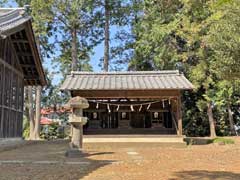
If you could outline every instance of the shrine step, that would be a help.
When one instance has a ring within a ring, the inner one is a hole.
[[[132,143],[139,143],[156,144],[168,147],[170,147],[175,146],[173,147],[179,146],[184,147],[187,145],[186,144],[183,140],[184,137],[183,136],[171,135],[84,135],[83,142],[86,143]]]
[[[144,135],[172,135],[176,134],[176,130],[175,129],[171,129],[158,127],[159,128],[123,128],[101,129],[84,129],[84,134],[89,135],[129,135],[133,134]]]

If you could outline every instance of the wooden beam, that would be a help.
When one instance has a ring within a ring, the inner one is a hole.
[[[181,97],[179,94],[179,97],[177,99],[177,118],[178,126],[179,134],[177,134],[181,136],[183,134],[182,127],[182,108]]]
[[[32,53],[28,52],[17,52],[17,55],[20,56],[28,56],[29,57],[33,56]]]
[[[26,39],[12,39],[12,42],[15,43],[28,43],[28,40]]]
[[[33,64],[19,64],[23,67],[28,68],[33,68],[31,67],[35,68],[35,65]]]
[[[31,76],[24,76],[24,79],[27,80],[39,80],[39,76],[35,75]]]
[[[104,90],[74,90],[76,91],[71,91],[72,96],[80,96],[86,98],[104,99],[105,98],[147,98],[145,99],[154,98],[161,98],[178,97],[179,95],[179,90]]]
[[[15,49],[14,44],[12,42],[10,38],[9,38],[11,49],[12,47],[12,51],[14,54],[15,59],[17,62],[18,68],[19,68],[22,74],[23,74],[23,73],[22,69],[20,65],[20,61],[17,55],[17,53]]]
[[[9,64],[4,61],[0,58],[0,64],[1,62],[4,66],[13,71],[18,75],[21,77],[23,77],[23,73],[20,71],[14,68]]]

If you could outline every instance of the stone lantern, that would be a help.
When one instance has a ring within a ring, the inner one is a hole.
[[[70,149],[66,152],[66,156],[71,157],[73,157],[78,156],[82,154],[83,134],[83,124],[84,126],[87,122],[87,118],[85,117],[83,117],[83,109],[85,109],[89,107],[89,105],[87,99],[78,96],[76,97],[71,98],[67,104],[68,107],[71,108],[72,112],[69,117],[69,122],[71,125],[71,136]]]

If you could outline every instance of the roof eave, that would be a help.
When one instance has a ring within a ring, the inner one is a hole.
[[[164,74],[168,75],[172,74],[176,75],[180,75],[180,72],[177,70],[163,70],[161,71],[127,71],[121,72],[123,71],[105,72],[99,72],[83,71],[71,71],[70,76],[79,75],[131,75],[140,74],[138,75],[148,74],[150,75],[151,74],[155,75],[160,74]]]
[[[31,20],[27,22],[26,25],[29,30],[28,32],[30,36],[30,39],[29,39],[33,46],[32,45],[33,49],[33,56],[36,58],[34,58],[37,70],[39,74],[41,84],[39,85],[43,86],[47,85],[47,83],[45,75],[42,64],[41,59],[41,58],[38,48],[37,48],[35,36],[32,28],[31,21]]]
[[[155,91],[170,90],[168,91],[175,90],[181,90],[179,91],[183,90],[185,91],[186,90],[192,90],[195,88],[171,88],[153,89],[155,88],[149,89],[72,89],[60,88],[60,91],[107,91],[105,90],[110,91],[142,91],[146,90]]]
[[[29,17],[20,24],[18,24],[18,26],[12,28],[8,28],[4,30],[0,30],[0,34],[2,37],[6,37],[16,33],[20,31],[25,29],[26,25],[27,22],[31,20],[31,18]]]

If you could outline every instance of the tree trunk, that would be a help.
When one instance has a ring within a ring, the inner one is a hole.
[[[39,140],[40,138],[40,127],[41,111],[41,94],[42,88],[41,86],[37,86],[36,93],[36,110],[35,125],[34,133],[35,137],[35,140]]]
[[[228,112],[228,116],[229,120],[230,128],[231,135],[236,135],[236,134],[234,126],[233,117],[231,108],[229,102],[227,105]]]
[[[71,49],[72,48],[71,52],[72,62],[71,70],[74,71],[78,70],[77,55],[77,31],[75,27],[72,29],[71,36],[72,34],[72,38],[71,47],[72,45]]]
[[[109,38],[110,40],[109,35],[110,37],[109,27],[110,15],[109,0],[105,0],[104,9],[105,7],[105,23],[104,32],[105,30],[104,35],[105,38],[104,43],[104,71],[106,71],[107,73],[109,66]]]
[[[28,110],[30,126],[30,133],[29,138],[30,140],[34,140],[35,138],[34,132],[35,126],[34,117],[33,102],[33,95],[32,95],[33,93],[32,86],[28,86],[27,92],[28,100]]]
[[[215,138],[216,136],[215,126],[215,122],[213,116],[212,108],[211,103],[208,103],[207,106],[207,112],[209,121],[210,129],[210,136],[211,138]]]
[[[35,122],[34,131],[34,140],[40,140],[40,128],[41,112],[41,96],[42,88],[41,86],[37,86],[36,88],[35,97],[35,120],[34,124]],[[41,52],[40,47],[40,43],[38,35],[36,38],[36,44],[39,52]]]

